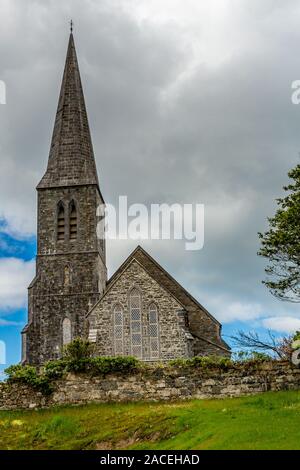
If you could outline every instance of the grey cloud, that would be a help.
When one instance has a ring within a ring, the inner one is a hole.
[[[275,207],[274,199],[280,195],[282,186],[287,180],[286,173],[297,161],[300,148],[300,108],[291,104],[291,81],[300,78],[300,56],[298,52],[300,11],[297,1],[279,2],[267,1],[235,2],[236,11],[228,25],[236,28],[238,39],[237,50],[215,66],[199,58],[196,66],[190,70],[190,63],[195,60],[192,44],[188,47],[183,31],[175,22],[163,24],[148,20],[139,23],[129,12],[129,2],[64,1],[24,2],[17,0],[10,2],[18,8],[6,17],[12,26],[0,31],[0,79],[7,81],[8,105],[0,107],[1,140],[0,212],[8,217],[11,213],[20,219],[25,212],[33,231],[35,224],[35,186],[45,169],[67,42],[67,22],[72,15],[75,22],[75,37],[85,92],[102,190],[107,202],[116,202],[119,194],[127,194],[130,202],[200,202],[206,205],[206,240],[204,249],[198,253],[185,252],[181,243],[156,242],[145,243],[145,247],[177,278],[210,308],[220,310],[234,303],[261,305],[263,317],[278,315],[284,310],[292,317],[296,307],[276,302],[261,284],[264,262],[256,257],[258,246],[257,231],[265,229],[267,216],[271,215]],[[108,262],[112,273],[135,243],[109,242]],[[203,25],[206,18],[199,18],[199,36]]]

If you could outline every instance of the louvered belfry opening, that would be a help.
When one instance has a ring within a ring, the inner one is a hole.
[[[70,233],[70,240],[74,240],[73,241],[77,239],[77,212],[75,203],[72,201],[70,205],[70,221],[69,225]]]
[[[65,212],[64,207],[62,203],[59,203],[58,209],[57,222],[57,240],[64,240],[65,238]]]

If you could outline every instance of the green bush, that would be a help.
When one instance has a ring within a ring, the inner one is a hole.
[[[65,347],[63,353],[63,358],[60,365],[65,371],[76,372],[91,372],[94,374],[106,374],[114,372],[121,372],[128,373],[138,368],[139,361],[133,357],[128,356],[106,357],[91,357],[93,350],[92,344],[88,341],[77,338]]]
[[[238,351],[234,353],[234,358],[235,362],[241,364],[246,363],[250,364],[251,363],[257,363],[269,361],[273,360],[273,358],[269,355],[263,352],[257,351],[247,351],[241,350],[243,351]]]
[[[297,330],[294,335],[292,339],[294,341],[300,340],[300,331]]]
[[[90,358],[93,351],[93,346],[89,341],[78,338],[76,338],[66,346],[63,350],[63,361],[66,366],[66,370],[72,372],[83,372],[87,370],[89,365]]]
[[[37,372],[35,367],[27,365],[25,367],[20,364],[16,365],[13,365],[5,369],[5,373],[8,377],[8,381],[12,381],[17,382],[17,381],[30,384],[34,384],[37,378]]]
[[[93,347],[91,343],[87,340],[84,340],[80,338],[77,338],[64,347],[63,352],[63,359],[67,361],[79,361],[91,357],[93,351]]]
[[[205,357],[197,356],[192,359],[192,363],[194,367],[211,368],[219,368],[223,370],[226,370],[232,367],[232,362],[230,358],[224,357],[211,356]]]
[[[53,360],[46,363],[44,367],[44,374],[47,378],[51,380],[55,380],[60,378],[64,375],[67,370],[67,363],[64,359],[60,359],[58,360]]]
[[[253,351],[252,354],[252,361],[263,362],[272,360],[272,357],[269,355],[263,352]]]
[[[81,372],[104,375],[115,372],[126,373],[132,372],[141,366],[140,362],[135,358],[130,356],[104,357],[91,357],[93,350],[91,343],[87,341],[77,338],[64,348],[62,359],[49,361],[39,371],[36,367],[28,365],[12,365],[5,370],[8,382],[17,382],[26,384],[40,391],[46,395],[52,393],[53,389],[53,382],[61,378],[68,372]]]
[[[226,370],[233,366],[231,359],[226,357],[210,356],[197,356],[187,359],[176,359],[169,362],[172,367],[183,367],[198,368],[207,369],[218,368],[222,370]]]
[[[53,389],[49,379],[45,374],[39,374],[36,368],[32,366],[26,365],[24,366],[19,364],[17,365],[13,365],[9,367],[4,371],[8,378],[8,382],[14,383],[19,382],[30,386],[40,391],[46,395],[52,393]]]
[[[102,374],[104,375],[109,373],[116,372],[128,373],[132,372],[140,367],[140,362],[136,358],[129,356],[118,356],[114,357],[98,357],[90,358],[89,364],[91,371],[95,374]]]
[[[180,367],[191,367],[191,359],[188,359],[181,358],[177,359],[174,359],[169,361],[169,364],[170,366],[175,368]]]

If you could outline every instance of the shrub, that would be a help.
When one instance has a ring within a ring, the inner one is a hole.
[[[91,355],[93,351],[93,346],[89,341],[77,338],[64,347],[63,354],[63,361],[66,365],[66,370],[74,372],[82,372],[86,371],[89,365]]]
[[[34,384],[37,378],[37,371],[35,367],[27,365],[25,366],[19,364],[17,365],[13,365],[5,369],[5,373],[8,377],[8,381],[11,382],[21,382],[30,384]]]
[[[114,372],[122,372],[127,373],[139,368],[139,362],[136,358],[129,356],[103,357],[91,357],[93,350],[92,344],[88,341],[77,338],[65,347],[63,353],[63,358],[60,364],[57,367],[60,372],[60,367],[66,371],[79,372],[83,372],[90,371],[95,374],[106,374]]]
[[[87,341],[78,338],[73,341],[64,348],[62,359],[49,361],[44,366],[39,372],[36,367],[28,365],[12,365],[5,370],[8,382],[17,382],[29,385],[47,395],[53,392],[53,381],[63,377],[66,372],[90,372],[95,375],[100,374],[104,375],[115,372],[130,373],[142,366],[136,358],[128,356],[106,357],[91,357],[93,349],[91,344]]]
[[[173,367],[182,367],[201,368],[205,369],[218,368],[223,370],[227,370],[229,368],[233,366],[231,359],[226,357],[210,356],[197,356],[187,359],[178,359],[170,361],[169,364]]]
[[[47,378],[51,380],[55,380],[61,378],[65,373],[67,368],[67,364],[65,360],[61,359],[57,360],[53,360],[46,363],[44,367],[44,374]]]
[[[269,354],[263,352],[257,351],[242,351],[244,350],[234,353],[234,358],[236,362],[240,364],[247,363],[257,363],[269,361],[274,360]]]
[[[300,340],[300,331],[297,330],[294,335],[292,339],[294,341]]]
[[[194,367],[211,368],[218,368],[224,370],[226,370],[232,366],[232,362],[230,358],[225,357],[211,356],[206,357],[204,356],[197,356],[192,359],[192,363]]]
[[[46,395],[50,394],[53,390],[52,386],[49,379],[46,375],[38,373],[37,369],[33,366],[25,365],[27,366],[19,365],[13,365],[9,367],[4,371],[8,378],[8,382],[14,383],[19,382],[30,386],[40,391]]]
[[[114,357],[95,357],[90,359],[89,363],[91,371],[96,374],[103,374],[103,375],[114,372],[130,373],[139,368],[141,364],[136,358],[129,356],[118,356]]]
[[[272,357],[266,353],[255,351],[253,351],[252,354],[252,361],[263,362],[272,360]]]
[[[78,338],[74,339],[74,340],[64,347],[63,352],[63,359],[67,361],[79,361],[91,357],[93,350],[92,344],[89,341]]]
[[[191,359],[188,359],[180,358],[178,359],[174,359],[169,361],[169,365],[172,367],[191,367]]]

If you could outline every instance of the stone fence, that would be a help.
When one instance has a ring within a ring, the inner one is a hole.
[[[0,383],[0,409],[4,410],[21,409],[32,409],[57,405],[112,402],[175,400],[234,397],[270,391],[291,390],[300,390],[300,369],[284,362],[271,362],[251,365],[240,365],[225,371],[216,368],[208,370],[189,368],[159,367],[147,368],[129,375],[115,374],[110,374],[104,377],[92,377],[85,374],[71,374],[55,383],[55,391],[49,396],[45,396],[41,393],[25,385]]]

